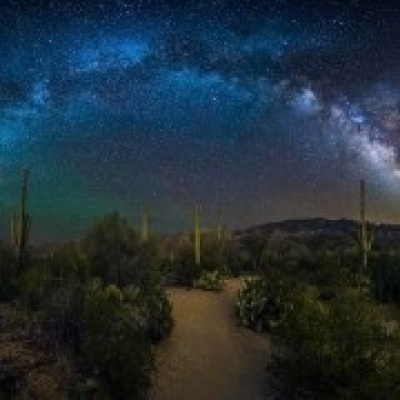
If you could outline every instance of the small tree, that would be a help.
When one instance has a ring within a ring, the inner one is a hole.
[[[100,277],[106,282],[116,284],[119,286],[129,284],[133,274],[134,274],[132,260],[135,256],[139,247],[139,239],[137,235],[129,226],[128,222],[117,213],[114,213],[105,217],[92,228],[84,239],[82,244],[84,250],[87,255],[91,273]]]

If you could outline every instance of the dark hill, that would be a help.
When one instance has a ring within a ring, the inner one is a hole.
[[[314,245],[311,247],[325,247],[328,243],[330,248],[345,245],[354,245],[357,235],[359,227],[358,222],[350,219],[341,219],[335,220],[320,218],[314,218],[312,219],[297,219],[274,222],[258,225],[236,232],[234,236],[241,239],[250,236],[261,236],[269,237],[274,234],[278,234],[289,239],[295,239],[298,241],[304,241]],[[400,248],[400,225],[390,224],[374,224],[372,222],[369,226],[373,230],[374,236],[374,249],[396,249]]]

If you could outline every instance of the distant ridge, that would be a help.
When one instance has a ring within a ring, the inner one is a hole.
[[[236,231],[237,233],[242,234],[256,232],[270,232],[279,230],[280,231],[288,233],[309,232],[334,232],[341,233],[352,232],[358,228],[358,221],[344,218],[338,219],[330,219],[319,217],[317,218],[290,219],[256,225],[240,230]],[[376,223],[370,223],[369,225],[378,231],[392,232],[400,234],[400,224]]]
[[[234,231],[234,237],[238,239],[251,235],[268,236],[278,232],[284,236],[301,239],[311,239],[317,243],[323,243],[327,241],[331,241],[335,242],[339,245],[345,243],[355,242],[359,226],[357,221],[348,219],[305,218],[307,219],[291,219],[257,225],[241,230]],[[375,223],[369,223],[374,233],[374,249],[400,249],[400,224]]]

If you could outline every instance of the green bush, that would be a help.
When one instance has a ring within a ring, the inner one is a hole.
[[[381,301],[393,302],[400,303],[400,253],[374,253],[370,260],[371,272],[371,277],[372,289],[377,299]]]
[[[84,310],[82,306],[84,294],[85,286],[72,282],[68,282],[49,293],[41,305],[36,314],[41,324],[42,328],[51,339],[58,344],[65,344],[70,347],[75,351],[79,349],[81,337],[83,329],[83,312]]]
[[[150,386],[151,374],[153,370],[153,361],[150,344],[143,329],[138,321],[127,310],[122,300],[122,296],[115,287],[109,287],[103,288],[99,281],[93,281],[88,286],[85,295],[83,308],[84,312],[84,324],[81,353],[81,362],[86,374],[94,379],[100,379],[104,384],[106,390],[113,399],[139,398]]]
[[[162,289],[159,288],[151,293],[144,294],[144,298],[142,298],[140,303],[141,309],[141,316],[146,322],[146,331],[149,338],[154,342],[158,342],[168,337],[173,327],[172,310],[171,305]]]
[[[148,324],[161,321],[161,317],[153,312],[150,317],[146,311],[151,304],[148,298],[141,300],[135,298],[135,304],[127,301],[122,291],[115,285],[104,286],[100,280],[96,279],[83,284],[71,281],[66,281],[55,290],[49,292],[46,302],[41,304],[37,313],[43,330],[53,341],[57,341],[58,345],[64,345],[72,351],[77,362],[77,369],[85,380],[89,379],[99,383],[101,390],[109,394],[113,398],[118,399],[135,398],[149,387],[151,374],[153,366],[151,344],[152,337],[148,329]],[[170,328],[167,333],[163,331],[163,338],[169,334]],[[171,318],[170,308],[167,316]],[[165,299],[168,307],[169,302]]]
[[[142,244],[125,219],[114,213],[101,221],[92,228],[82,242],[55,247],[46,253],[37,253],[21,272],[15,270],[15,256],[12,250],[0,248],[0,299],[18,295],[25,309],[29,310],[29,327],[39,328],[51,348],[61,350],[71,356],[72,368],[71,394],[80,396],[96,392],[105,394],[114,399],[143,398],[150,384],[153,367],[152,344],[160,341],[170,334],[173,324],[171,306],[161,285],[159,244],[153,240]]]
[[[22,301],[30,308],[35,311],[39,309],[48,299],[54,288],[53,284],[51,271],[45,263],[38,262],[25,271],[25,272],[21,277],[19,283],[19,291]]]
[[[200,273],[200,268],[196,265],[195,260],[193,246],[190,244],[184,244],[179,250],[173,263],[171,267],[171,283],[184,286],[191,287],[193,286],[193,282],[199,277]]]
[[[137,286],[143,291],[147,291],[151,292],[155,289],[157,291],[161,281],[161,268],[162,270],[160,252],[158,244],[154,241],[151,240],[140,244],[136,250],[130,264],[133,272],[129,277],[128,282]]]
[[[204,290],[211,291],[220,292],[222,289],[222,277],[221,273],[217,270],[213,270],[215,271],[203,271],[200,273],[200,277],[196,280],[194,282],[193,286],[196,288]]]
[[[39,264],[29,270],[25,278],[30,285],[26,284],[25,288],[30,300],[28,304],[35,307],[31,315],[35,315],[43,333],[50,339],[53,344],[68,350],[73,357],[78,381],[97,382],[101,391],[116,399],[138,398],[149,388],[153,364],[150,336],[146,324],[142,323],[143,319],[139,312],[132,312],[133,306],[143,314],[143,307],[150,307],[148,298],[141,303],[137,298],[134,304],[127,300],[121,290],[115,285],[104,286],[99,278],[82,282],[72,274],[66,274],[62,281],[52,280],[51,269],[47,264]],[[78,391],[87,390],[85,383]],[[159,298],[163,292],[160,290]]]
[[[213,236],[209,237],[205,236],[202,240],[201,247],[201,269],[205,271],[212,272],[216,270],[222,273],[227,270],[227,262],[226,245],[225,241],[221,240],[221,241],[216,240]]]
[[[249,271],[250,269],[249,267],[250,263],[249,258],[249,254],[242,247],[240,242],[231,240],[224,242],[226,267],[227,267],[229,275],[237,277],[241,275],[245,271]]]
[[[50,339],[53,344],[68,350],[73,357],[77,378],[72,385],[78,393],[94,389],[92,384],[88,390],[87,382],[94,382],[100,391],[108,393],[110,397],[118,399],[135,398],[143,394],[149,386],[153,366],[151,344],[168,336],[172,327],[172,316],[170,304],[162,288],[159,284],[160,278],[157,272],[157,259],[153,259],[151,244],[134,246],[128,252],[120,247],[112,255],[123,260],[123,266],[134,265],[133,271],[126,271],[123,276],[124,282],[130,282],[133,294],[114,283],[107,284],[108,275],[102,273],[102,269],[96,269],[100,264],[102,250],[96,247],[101,245],[93,239],[89,252],[86,246],[73,245],[63,246],[40,258],[24,273],[20,284],[20,288],[25,304],[30,308],[32,317],[39,323],[43,333]],[[90,268],[98,274],[96,279],[90,278]],[[109,251],[113,241],[108,237]],[[102,261],[111,261],[105,257]],[[92,264],[95,259],[99,264]]]
[[[126,219],[122,218],[117,212],[105,217],[94,226],[86,236],[82,243],[82,250],[86,257],[89,268],[92,275],[101,278],[105,283],[112,284],[122,287],[133,285],[139,286],[142,290],[146,290],[150,291],[160,283],[161,279],[161,258],[158,243],[152,240],[144,243],[140,241],[138,236],[135,232],[129,225]]]
[[[22,273],[19,279],[19,288],[20,294],[26,306],[34,310],[49,306],[49,299],[60,289],[77,285],[83,285],[88,281],[89,277],[88,263],[84,253],[81,252],[78,245],[74,244],[67,244],[53,250],[51,253],[32,261],[31,266]]]
[[[99,277],[105,282],[122,286],[126,285],[137,279],[137,273],[141,273],[135,268],[134,261],[139,245],[139,239],[137,235],[129,226],[128,222],[117,213],[114,213],[105,217],[92,227],[82,242],[82,247],[84,252],[87,256],[91,274]]]
[[[0,301],[8,300],[12,299],[15,295],[17,290],[17,269],[15,253],[11,248],[6,247],[0,243]]]
[[[394,399],[400,396],[400,345],[398,329],[389,329],[391,324],[383,320],[379,312],[365,296],[353,290],[344,291],[329,302],[324,302],[319,299],[319,292],[315,288],[305,287],[303,292],[299,295],[284,321],[276,338],[275,355],[273,366],[280,378],[287,382],[287,387],[294,389],[293,397],[346,399],[350,398],[371,399]]]
[[[161,287],[155,288],[152,292],[144,291],[137,287],[130,286],[124,289],[124,296],[134,316],[140,321],[141,325],[145,330],[148,336],[153,343],[156,343],[168,337],[173,327],[172,308],[170,303],[164,291]]]
[[[282,281],[276,280],[274,284],[270,281],[260,277],[252,277],[246,278],[244,288],[239,291],[236,301],[236,314],[239,320],[240,324],[253,330],[262,331],[270,329],[278,325],[285,314],[288,303],[285,299],[285,286]]]

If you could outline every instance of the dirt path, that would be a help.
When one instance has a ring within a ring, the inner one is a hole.
[[[215,293],[196,290],[172,289],[168,291],[173,307],[175,325],[172,335],[159,349],[157,356],[158,373],[154,383],[153,400],[257,400],[266,398],[266,364],[269,351],[269,343],[267,338],[236,326],[233,316],[233,307],[232,298],[241,283],[237,280],[230,280],[222,293]]]

